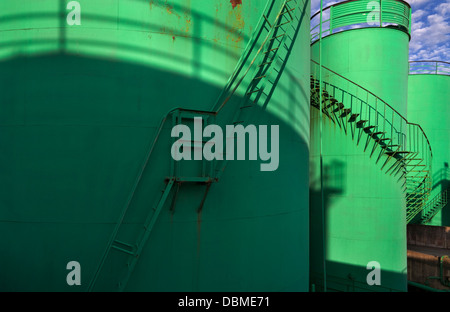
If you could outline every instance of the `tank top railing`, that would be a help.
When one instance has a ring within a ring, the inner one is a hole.
[[[423,60],[419,61],[410,61],[409,64],[409,75],[424,74],[447,75],[450,75],[450,63],[441,61],[434,61]]]
[[[316,12],[311,18],[311,27],[310,34],[312,43],[319,39],[337,32],[356,28],[379,27],[394,27],[404,31],[409,34],[411,33],[411,8],[409,4],[401,0],[350,0],[331,5],[323,9],[322,14],[322,30],[320,30],[320,11]]]

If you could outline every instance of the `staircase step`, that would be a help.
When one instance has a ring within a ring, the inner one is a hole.
[[[341,117],[345,117],[351,113],[351,109],[344,109],[342,115],[341,113]]]
[[[359,115],[357,112],[356,114],[352,114],[349,119],[349,122],[354,122]]]
[[[409,151],[388,151],[384,153],[389,155],[392,154],[392,155],[397,154],[407,154],[412,152]]]
[[[366,126],[368,127],[364,127],[363,130],[367,132],[368,131],[374,128],[376,128],[376,126]]]
[[[367,122],[369,121],[367,120],[359,120],[357,123],[357,125],[362,125]]]
[[[375,132],[371,133],[371,136],[377,136],[381,134],[385,134],[387,132],[383,131],[378,131],[380,132]]]
[[[332,98],[330,100],[332,103],[326,106],[325,108],[328,108],[333,106],[337,104],[338,102],[336,99]]]

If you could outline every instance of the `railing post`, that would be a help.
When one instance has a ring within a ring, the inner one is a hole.
[[[376,96],[375,98],[375,123],[377,126],[378,128],[378,116],[377,101],[378,103],[377,99],[378,100]]]
[[[380,10],[379,15],[380,23],[380,27],[382,27],[382,0],[380,0],[380,8],[379,6]]]
[[[412,11],[413,10],[409,9],[409,22],[408,20],[409,26],[409,34],[411,34],[412,26],[411,28],[412,20]]]
[[[333,29],[333,10],[334,6],[331,6],[330,9],[329,25],[329,33],[331,36]]]

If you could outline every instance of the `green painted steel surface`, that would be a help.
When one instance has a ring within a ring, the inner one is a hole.
[[[390,164],[385,167],[385,162],[391,159],[384,153],[388,150],[380,140],[384,135],[363,128],[373,126],[376,119],[365,119],[367,115],[357,108],[362,104],[350,93],[346,93],[346,97],[342,101],[346,110],[352,108],[350,113],[336,107],[325,109],[322,120],[323,134],[322,139],[319,134],[320,120],[319,111],[316,106],[312,106],[310,171],[311,187],[310,193],[311,221],[311,282],[323,287],[324,270],[327,290],[352,291],[406,291],[406,236],[405,232],[406,218],[406,203],[403,191],[404,178],[400,171],[388,169],[393,163],[392,158]],[[366,281],[368,271],[366,267],[373,260],[381,264],[382,285],[370,286]],[[334,99],[340,99],[340,93],[326,85],[325,89]],[[337,85],[337,77],[329,77],[332,73],[324,69],[324,80],[332,80]],[[323,172],[321,178],[320,169],[320,156],[323,161]],[[312,94],[312,103],[318,103],[316,94]],[[312,71],[315,78],[317,73],[314,65]],[[321,182],[323,186],[323,203],[322,201]],[[328,106],[331,102],[327,100],[324,105]],[[322,265],[325,256],[325,271]],[[364,120],[368,121],[363,125],[359,123]],[[322,140],[322,152],[320,148],[320,140]]]
[[[353,81],[372,92],[394,108],[402,115],[406,117],[408,64],[408,46],[409,38],[407,34],[399,30],[386,28],[366,28],[346,31],[322,38],[322,59],[323,65]],[[313,60],[318,61],[318,41],[312,45],[311,55]]]
[[[406,291],[406,230],[405,201],[401,188],[401,182],[380,170],[382,163],[376,164],[376,157],[370,158],[370,152],[364,152],[364,144],[357,145],[355,140],[323,115],[323,160],[324,216],[321,215],[319,160],[319,153],[316,143],[311,150],[310,176],[311,182],[311,282],[323,286],[323,270],[322,263],[325,251],[327,291]],[[372,261],[378,261],[381,269],[381,285],[369,286],[366,281],[367,275],[372,271],[365,267]],[[311,107],[311,142],[318,141],[318,110]],[[323,229],[321,225],[321,217],[325,220]]]
[[[312,282],[323,286],[324,270],[322,262],[325,258],[326,285],[329,290],[352,291],[407,291],[406,260],[406,204],[404,190],[404,178],[387,174],[380,169],[384,161],[377,162],[375,157],[370,157],[370,151],[364,151],[364,141],[357,144],[357,139],[353,138],[351,132],[342,130],[324,114],[321,121],[316,107],[311,107],[311,167],[310,171],[311,187],[311,248]],[[406,116],[409,35],[400,30],[384,27],[349,30],[330,35],[322,39],[322,59],[323,65],[355,83],[367,89],[387,103],[402,116]],[[382,280],[380,286],[369,286],[365,279],[370,271],[366,267],[371,260],[380,263]],[[342,84],[341,88],[373,105],[376,112],[375,102],[364,97],[370,97],[366,92],[362,95],[358,87]],[[406,137],[406,127],[400,128],[403,123],[399,117],[398,122],[392,122],[400,137]],[[323,158],[323,174],[322,179],[324,195],[321,202],[319,164],[320,154]],[[319,61],[319,41],[311,45],[312,60]],[[339,78],[325,75],[323,80],[332,84],[338,82]],[[349,94],[346,99],[336,99],[350,107]],[[319,137],[319,122],[323,122],[323,138]],[[324,227],[317,226],[323,218]],[[322,152],[318,147],[322,138]],[[382,113],[380,111],[369,119]]]
[[[213,107],[245,49],[265,9],[266,1],[206,1],[81,0],[81,25],[68,25],[65,18],[73,10],[65,8],[69,1],[46,0],[23,3],[8,0],[0,2],[0,96],[1,156],[0,227],[2,256],[0,260],[0,290],[85,291],[99,266],[105,249],[141,170],[142,174],[130,203],[130,213],[125,216],[120,233],[132,243],[134,235],[143,225],[144,217],[152,213],[166,185],[164,180],[170,173],[171,119],[162,129],[147,166],[143,165],[162,118],[174,107],[209,110]],[[206,196],[207,185],[191,183],[175,184],[157,219],[125,290],[158,291],[257,291],[308,290],[309,271],[308,184],[309,134],[309,1],[296,1],[298,6],[297,19],[289,33],[295,42],[286,41],[288,50],[278,55],[276,82],[269,96],[258,102],[245,122],[257,125],[280,125],[279,170],[261,173],[259,161],[230,161],[218,182],[212,184]],[[102,273],[102,281],[95,290],[117,290],[118,275],[122,273],[125,254],[118,252]],[[246,87],[242,85],[214,122],[220,125],[229,124]],[[81,265],[81,286],[68,286],[66,263],[77,260]],[[197,176],[200,162],[180,164],[184,173]],[[284,1],[267,1],[273,9],[268,18],[272,22]],[[258,50],[262,38],[253,50]]]
[[[449,141],[450,129],[450,109],[448,104],[450,95],[450,76],[446,75],[445,74],[415,74],[409,75],[408,100],[408,117],[412,120],[421,124],[428,136],[433,149],[433,187],[430,198],[437,196],[449,186],[450,174],[449,170],[450,156],[450,145]],[[433,225],[446,226],[450,225],[450,213],[448,205],[439,211],[429,224]]]

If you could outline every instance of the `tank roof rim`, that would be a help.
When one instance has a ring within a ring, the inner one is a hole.
[[[407,40],[410,41],[411,39],[411,35],[408,33],[400,29],[397,29],[385,27],[364,27],[360,28],[350,29],[340,31],[335,33],[329,34],[321,38],[324,39],[330,37],[334,35],[339,35],[337,34],[345,33],[351,31],[359,30],[374,29],[387,29],[397,31],[399,31],[407,35],[409,39]],[[315,41],[310,43],[310,47],[311,46],[320,41],[320,39],[316,39]]]

